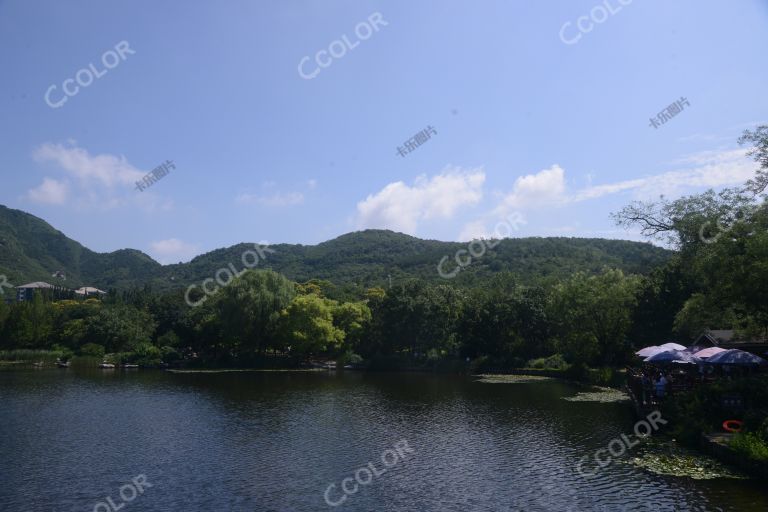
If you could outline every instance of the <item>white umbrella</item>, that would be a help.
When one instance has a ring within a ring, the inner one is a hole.
[[[686,350],[687,347],[684,346],[673,342],[669,342],[659,346],[663,349],[668,350],[680,350],[678,351]]]
[[[670,363],[674,362],[687,363],[698,363],[702,361],[688,352],[677,350],[666,350],[644,359],[645,362],[662,363]]]
[[[666,349],[656,346],[649,346],[639,350],[635,353],[636,355],[644,358],[652,356],[656,354],[664,351]]]

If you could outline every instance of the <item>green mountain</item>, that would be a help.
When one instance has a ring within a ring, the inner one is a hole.
[[[218,269],[231,267],[237,271],[246,268],[242,258],[245,251],[253,250],[253,244],[244,243],[203,254],[184,264],[162,265],[140,251],[127,249],[106,253],[96,253],[69,238],[41,219],[24,212],[0,206],[0,275],[6,275],[9,282],[16,285],[32,281],[55,283],[71,288],[87,285],[105,289],[149,285],[159,290],[187,287],[213,277]],[[342,286],[368,287],[386,285],[391,276],[392,281],[413,277],[446,283],[438,274],[437,265],[446,256],[443,272],[452,272],[457,266],[454,260],[456,252],[467,247],[466,243],[426,240],[386,230],[367,230],[346,234],[318,245],[280,244],[271,246],[265,260],[258,263],[258,268],[271,268],[294,280],[325,279]],[[461,285],[476,284],[501,271],[516,272],[524,282],[562,277],[576,271],[598,272],[608,265],[630,273],[645,273],[667,261],[673,252],[645,243],[616,240],[572,238],[515,238],[502,241],[476,258],[450,282]],[[64,272],[65,280],[51,275],[58,271]],[[254,261],[252,253],[244,260],[249,263]],[[472,249],[478,255],[480,245]]]

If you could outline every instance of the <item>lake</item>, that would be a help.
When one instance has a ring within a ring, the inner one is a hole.
[[[0,370],[0,511],[344,511],[556,511],[693,510],[763,511],[768,509],[768,491],[756,481],[730,478],[699,480],[684,476],[668,476],[641,468],[632,460],[657,449],[652,441],[635,447],[600,468],[593,455],[623,434],[630,435],[636,422],[629,404],[565,401],[584,389],[563,382],[483,383],[471,378],[440,375],[301,372],[172,373],[157,371],[131,371],[56,369]]]

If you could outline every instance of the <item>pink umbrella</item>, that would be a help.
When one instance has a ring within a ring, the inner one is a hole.
[[[708,358],[714,355],[725,351],[725,349],[718,347],[710,347],[699,351],[694,354],[697,357],[704,359]]]

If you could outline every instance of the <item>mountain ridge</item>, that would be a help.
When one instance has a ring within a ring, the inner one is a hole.
[[[231,264],[238,269],[245,268],[241,260],[244,250],[253,249],[253,243],[244,242],[198,255],[188,262],[163,265],[141,251],[129,248],[103,253],[93,251],[56,229],[46,221],[29,213],[0,205],[0,274],[16,285],[34,281],[44,281],[73,288],[85,285],[120,289],[148,285],[161,290],[186,287],[213,276],[216,271]],[[314,245],[280,243],[269,245],[271,251],[257,268],[270,268],[299,282],[315,278],[328,280],[337,285],[361,287],[385,285],[390,279],[417,278],[445,282],[438,274],[437,265],[443,257],[448,257],[446,268],[456,268],[453,258],[456,252],[467,247],[468,243],[427,240],[393,231],[368,229],[344,234]],[[632,273],[646,273],[665,262],[674,252],[643,242],[594,238],[529,237],[504,239],[466,267],[452,281],[460,285],[491,278],[494,274],[503,271],[515,272],[525,281],[561,276],[574,271],[597,272],[608,266]],[[63,271],[67,280],[51,277],[55,271]]]

